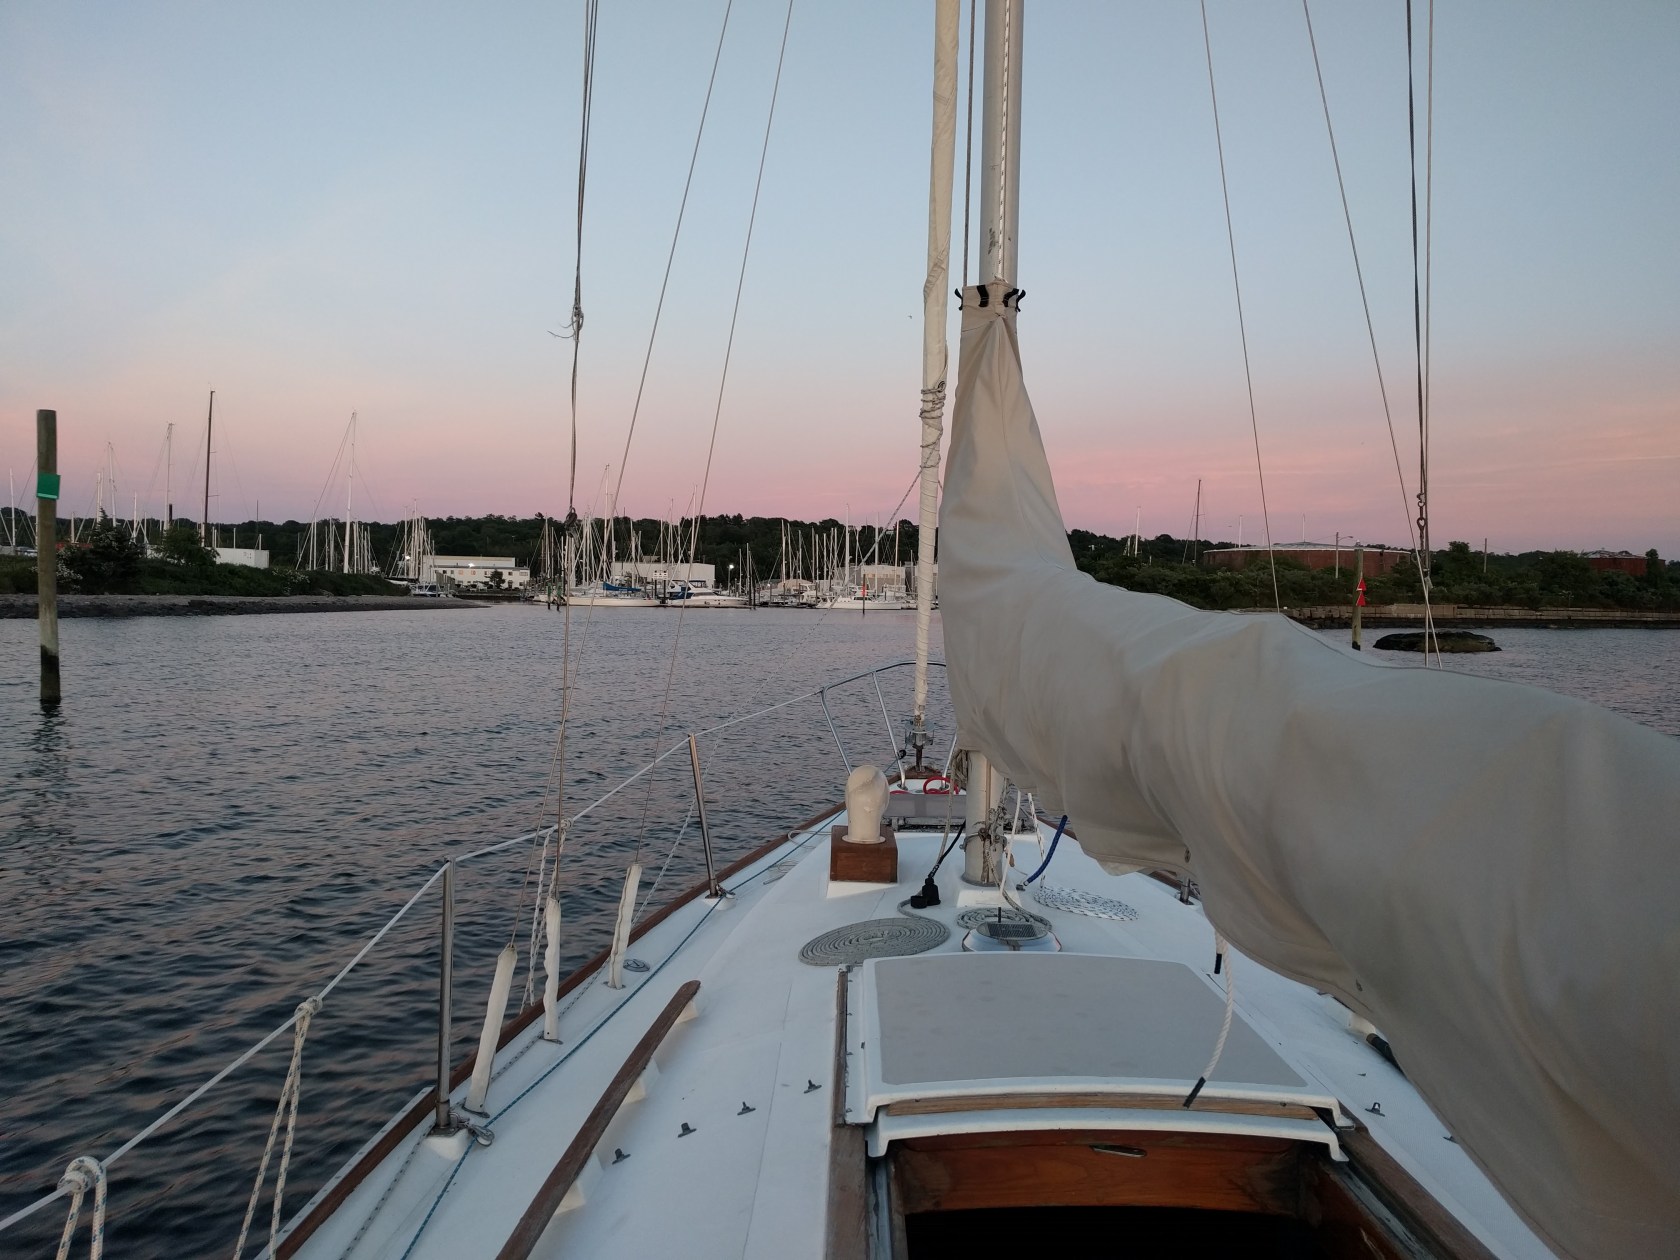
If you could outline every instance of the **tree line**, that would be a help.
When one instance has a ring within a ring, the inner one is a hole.
[[[129,525],[107,519],[82,525],[73,547],[61,522],[61,564],[70,590],[176,593],[352,593],[390,590],[376,577],[299,569],[309,528],[308,522],[248,521],[217,526],[223,542],[254,545],[259,537],[272,556],[270,570],[213,564],[213,554],[199,546],[195,522],[178,517],[173,531],[155,531],[151,553],[134,542]],[[1430,556],[1433,600],[1470,606],[1573,607],[1680,611],[1680,566],[1650,549],[1644,576],[1596,569],[1579,552],[1547,551],[1484,555],[1458,540]],[[1068,539],[1078,567],[1103,582],[1172,597],[1202,609],[1264,608],[1273,605],[1271,569],[1257,552],[1244,570],[1209,566],[1204,553],[1231,543],[1163,535],[1136,541],[1075,528]],[[776,575],[785,534],[803,542],[808,559],[812,540],[831,537],[845,526],[835,518],[811,521],[734,514],[702,517],[693,557],[723,572],[749,555],[760,580]],[[556,536],[569,526],[557,519],[495,515],[433,518],[427,522],[437,554],[509,556],[520,566],[540,563],[545,529]],[[1277,560],[1278,598],[1285,607],[1349,605],[1354,599],[1351,548],[1341,570],[1313,570],[1283,557]],[[914,564],[918,539],[916,523],[903,519],[894,526],[855,526],[852,559]],[[1419,602],[1423,595],[1416,564],[1407,553],[1390,572],[1367,576],[1367,601],[1372,604]],[[671,527],[656,519],[622,517],[612,524],[619,556],[629,555],[632,535],[644,555],[654,556]],[[402,524],[367,522],[376,561],[393,571],[403,539]],[[0,563],[0,592],[34,590],[34,562],[15,558]],[[676,524],[685,557],[694,522],[685,519]]]

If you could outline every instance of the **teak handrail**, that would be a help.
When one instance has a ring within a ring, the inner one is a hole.
[[[664,1040],[701,987],[699,980],[690,980],[680,987],[631,1053],[539,1189],[497,1256],[497,1260],[526,1260],[591,1156],[638,1078],[642,1075]]]

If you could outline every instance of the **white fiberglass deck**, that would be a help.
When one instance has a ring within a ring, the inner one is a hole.
[[[614,991],[593,977],[565,1001],[558,1047],[529,1030],[502,1051],[489,1098],[493,1146],[425,1137],[423,1124],[297,1253],[302,1257],[461,1258],[494,1255],[633,1047],[683,982],[700,980],[695,1017],[676,1026],[616,1117],[534,1255],[602,1258],[671,1255],[786,1260],[823,1255],[831,1137],[837,1105],[869,1124],[870,1149],[913,1133],[1072,1125],[1059,1108],[996,1109],[995,1093],[1077,1091],[1085,1124],[1283,1134],[1334,1147],[1337,1109],[1362,1121],[1377,1142],[1498,1256],[1547,1256],[1402,1077],[1347,1026],[1346,1013],[1331,1000],[1235,957],[1237,1020],[1202,1110],[1127,1110],[1127,1091],[1182,1093],[1205,1066],[1222,1014],[1222,990],[1211,976],[1214,937],[1198,906],[1181,904],[1171,888],[1140,874],[1111,878],[1065,838],[1044,878],[1055,885],[1124,899],[1138,914],[1130,923],[1027,905],[1051,921],[1063,954],[962,954],[957,913],[998,896],[959,884],[960,853],[939,874],[944,904],[924,912],[953,926],[949,940],[924,956],[869,962],[848,977],[848,1080],[835,1081],[837,970],[800,963],[799,946],[828,929],[895,914],[938,856],[938,833],[901,833],[898,885],[828,887],[826,826],[803,832],[730,881],[737,894],[720,907],[701,898],[681,908],[630,948],[651,969]],[[889,1115],[894,1100],[972,1095],[989,1110]],[[1220,1096],[1290,1100],[1295,1120],[1219,1113]],[[1014,842],[1021,867],[1037,866],[1046,835]],[[1087,1095],[1114,1093],[1114,1125]]]

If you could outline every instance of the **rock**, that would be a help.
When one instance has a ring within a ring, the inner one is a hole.
[[[1492,652],[1501,650],[1490,637],[1466,630],[1440,630],[1435,632],[1435,650],[1445,654]],[[1425,650],[1425,631],[1388,634],[1377,640],[1373,645],[1376,650],[1421,652]]]

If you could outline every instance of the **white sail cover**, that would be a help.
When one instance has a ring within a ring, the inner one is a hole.
[[[1215,613],[1101,584],[1076,570],[1021,370],[1012,304],[999,286],[965,291],[960,367],[941,521],[941,591],[950,686],[962,739],[1072,820],[1084,850],[1102,861],[1189,872],[1199,884],[1209,920],[1244,953],[1288,976],[1330,992],[1382,1029],[1413,1083],[1511,1203],[1551,1246],[1569,1256],[1674,1254],[1680,1246],[1680,742],[1583,702],[1511,683],[1369,662],[1280,617]]]

